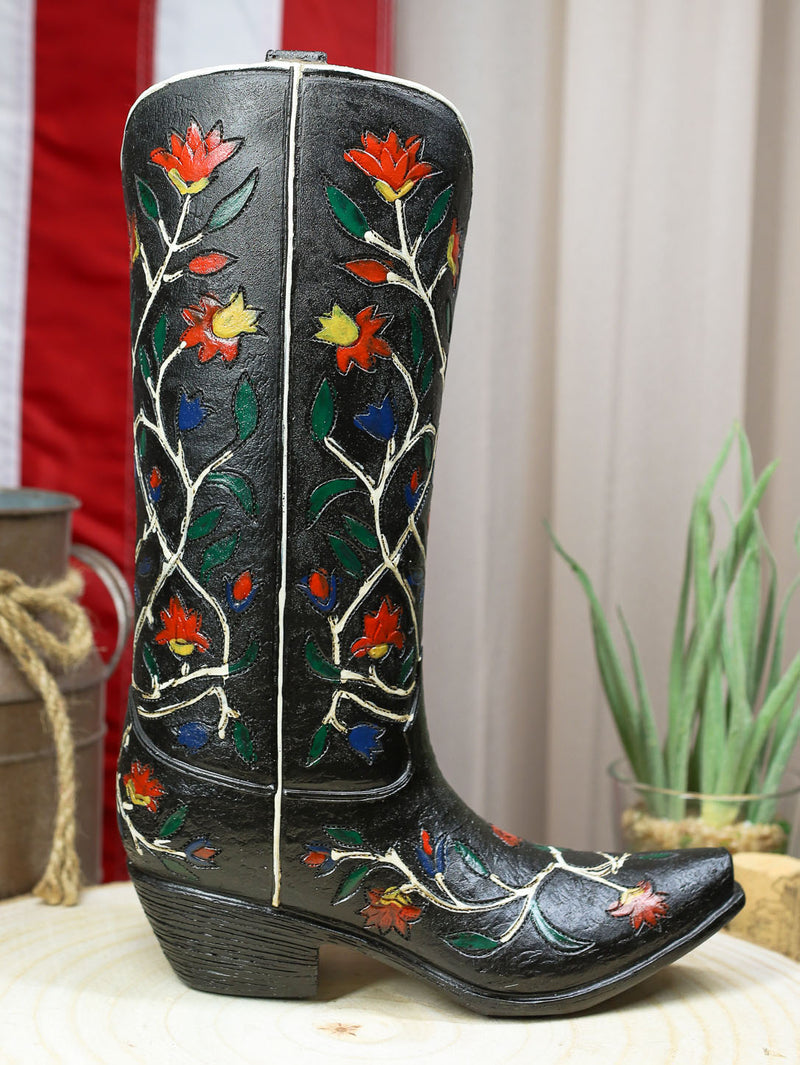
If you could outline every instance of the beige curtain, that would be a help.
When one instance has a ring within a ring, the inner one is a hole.
[[[597,678],[585,600],[573,577],[550,549],[541,521],[548,517],[565,545],[585,564],[609,613],[621,604],[640,647],[655,704],[663,711],[667,664],[691,497],[735,418],[747,424],[759,465],[778,455],[782,460],[764,516],[786,584],[798,565],[791,538],[800,513],[800,65],[800,4],[788,0],[397,0],[397,74],[437,87],[459,106],[471,131],[476,160],[473,210],[448,371],[432,518],[425,634],[426,693],[433,737],[445,773],[479,811],[511,830],[577,847],[613,845],[607,765],[619,749]]]

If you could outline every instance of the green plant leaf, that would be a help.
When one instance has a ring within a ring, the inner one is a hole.
[[[157,362],[160,365],[163,359],[166,344],[167,324],[167,315],[165,311],[160,317],[157,322],[153,332],[153,342],[154,350]]]
[[[200,572],[201,579],[204,583],[212,570],[230,559],[236,548],[239,534],[235,532],[214,542],[207,547],[202,558]]]
[[[310,745],[305,767],[310,767],[316,764],[323,756],[328,746],[329,732],[329,726],[323,723],[315,732]]]
[[[140,178],[137,178],[137,191],[139,200],[142,207],[145,212],[150,219],[157,222],[160,216],[159,205],[155,194],[148,184]]]
[[[364,864],[355,868],[345,877],[334,896],[333,901],[334,905],[344,901],[355,893],[362,882],[372,868],[370,865]]]
[[[232,192],[219,201],[211,213],[205,228],[209,231],[218,230],[230,223],[244,210],[255,190],[258,180],[259,173],[258,168],[254,168],[243,182]]]
[[[211,533],[217,525],[223,511],[223,507],[214,507],[198,515],[190,524],[186,534],[188,540],[195,540],[203,537]]]
[[[647,782],[656,788],[663,788],[665,784],[664,764],[654,716],[640,657],[631,632],[621,608],[618,613],[628,647],[635,681],[639,713],[639,742],[643,751],[643,756],[647,771]],[[649,797],[655,808],[651,810],[657,816],[662,814],[658,798]]]
[[[187,862],[179,860],[168,855],[163,855],[159,854],[158,856],[165,867],[170,871],[182,877],[187,877],[197,880],[199,879],[198,875],[190,868]]]
[[[430,210],[423,229],[423,233],[427,234],[433,231],[442,221],[446,213],[452,196],[453,191],[452,186],[440,193],[434,202]]]
[[[349,515],[344,515],[344,524],[349,534],[358,542],[363,546],[370,550],[377,550],[379,545],[378,540],[373,530],[355,518]]]
[[[411,340],[412,356],[415,367],[419,365],[424,353],[424,340],[422,326],[418,315],[416,309],[412,309],[410,313],[411,325]]]
[[[234,414],[237,425],[240,440],[244,441],[251,436],[257,425],[259,412],[257,398],[247,374],[242,374],[234,398]]]
[[[432,437],[430,433],[425,433],[423,437],[423,448],[427,467],[430,468],[433,462],[434,450],[434,445]]]
[[[158,838],[168,838],[175,834],[182,826],[188,812],[188,806],[185,805],[180,807],[167,817],[163,823],[158,833]]]
[[[434,369],[434,358],[431,356],[426,362],[423,368],[420,385],[420,394],[424,395],[430,386],[433,377]]]
[[[453,840],[453,847],[472,871],[480,875],[485,876],[489,876],[489,870],[484,863],[473,850],[461,841]]]
[[[146,449],[146,444],[147,436],[145,427],[141,426],[139,431],[138,440],[138,453],[141,459],[144,457]]]
[[[250,667],[256,659],[260,649],[258,641],[255,640],[250,643],[242,656],[238,659],[229,665],[228,670],[229,676],[243,671]]]
[[[362,239],[370,227],[365,216],[355,203],[343,192],[334,186],[327,186],[326,195],[335,216],[344,228],[355,237]]]
[[[363,565],[360,558],[344,540],[334,534],[328,534],[328,541],[334,553],[339,561],[347,572],[354,576],[360,576],[363,571]]]
[[[325,831],[334,841],[348,846],[357,847],[365,847],[364,840],[358,831],[337,827],[326,827]]]
[[[145,643],[142,648],[142,654],[147,669],[153,679],[158,683],[159,677],[159,673],[155,657],[151,648]]]
[[[215,484],[229,492],[234,496],[247,514],[251,516],[257,516],[258,508],[253,488],[250,480],[238,473],[226,472],[214,472],[207,477],[207,482]]]
[[[233,724],[233,739],[235,748],[242,759],[248,764],[254,764],[257,760],[257,756],[253,746],[252,739],[247,725],[240,719],[236,719]]]
[[[322,511],[333,499],[342,494],[359,489],[359,482],[354,478],[338,478],[320,484],[312,491],[309,503],[308,515],[310,520],[316,519]]]
[[[535,898],[531,902],[531,916],[538,930],[543,938],[562,951],[570,953],[577,953],[587,949],[594,944],[576,939],[557,929],[545,918]]]
[[[452,306],[449,300],[445,304],[445,334],[448,341],[449,341],[452,329]]]
[[[309,636],[305,646],[305,656],[308,663],[314,672],[325,679],[335,681],[339,681],[341,674],[340,668],[332,664],[322,655],[312,637]]]
[[[401,662],[399,677],[401,685],[404,685],[409,680],[413,673],[416,662],[416,650],[413,645]]]
[[[480,953],[493,950],[500,945],[500,941],[479,933],[471,932],[464,932],[445,937],[445,941],[452,947],[464,953]]]
[[[138,359],[142,375],[146,381],[152,376],[152,371],[148,354],[144,346],[143,345],[138,348]]]
[[[335,419],[334,395],[332,388],[327,379],[324,379],[316,395],[312,408],[311,419],[313,437],[320,442],[331,432]]]

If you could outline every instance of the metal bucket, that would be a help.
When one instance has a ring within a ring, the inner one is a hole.
[[[27,585],[43,585],[64,577],[72,554],[96,572],[111,595],[118,617],[118,645],[106,664],[95,649],[77,669],[54,674],[66,700],[74,737],[78,788],[77,845],[84,883],[96,883],[100,880],[103,750],[105,728],[105,683],[116,666],[130,631],[132,609],[127,585],[118,569],[102,553],[80,545],[71,546],[71,514],[80,501],[68,495],[31,489],[0,489],[0,567],[18,575]],[[51,845],[57,794],[55,750],[40,697],[29,685],[4,647],[0,644],[0,899],[30,891],[44,871]]]

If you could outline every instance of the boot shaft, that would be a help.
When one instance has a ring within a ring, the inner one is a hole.
[[[471,159],[467,137],[451,105],[414,86],[323,65],[275,62],[263,66],[185,76],[145,93],[129,116],[123,147],[123,176],[131,239],[132,350],[138,532],[132,713],[147,742],[171,758],[237,780],[315,791],[389,788],[408,774],[415,723],[421,713],[421,647],[426,535],[440,402],[471,187]]]

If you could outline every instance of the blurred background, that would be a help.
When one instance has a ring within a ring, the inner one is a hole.
[[[798,0],[446,0],[115,0],[0,0],[0,127],[5,150],[0,175],[0,482],[69,491],[84,500],[75,522],[76,538],[105,551],[131,574],[134,531],[129,419],[127,238],[117,160],[126,112],[145,86],[189,68],[260,62],[268,48],[325,49],[331,62],[387,72],[429,85],[455,102],[471,133],[475,157],[474,201],[448,368],[431,527],[425,627],[425,678],[430,727],[443,770],[468,801],[506,830],[564,845],[611,847],[613,834],[606,766],[619,751],[597,677],[585,598],[546,540],[544,518],[589,571],[608,613],[621,603],[640,648],[656,711],[663,718],[668,660],[691,500],[735,418],[745,423],[759,468],[775,456],[782,461],[761,510],[785,585],[798,568],[792,537],[800,514],[800,9]],[[113,775],[129,667],[126,661],[108,691],[108,773]],[[122,875],[110,787],[105,875]],[[113,625],[97,604],[101,643],[113,646]],[[800,624],[792,619],[786,651],[795,654]],[[737,503],[734,476],[726,481],[732,507]]]

